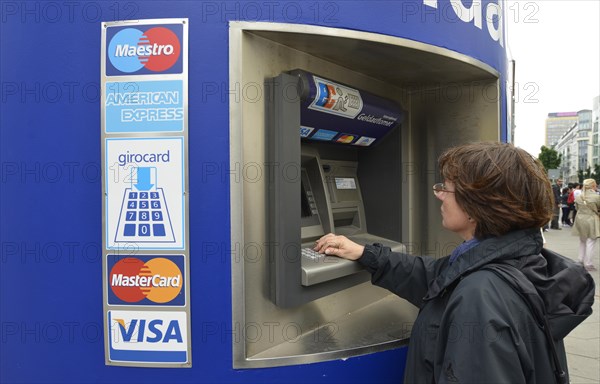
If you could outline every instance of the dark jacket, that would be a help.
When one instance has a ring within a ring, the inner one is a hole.
[[[554,197],[554,203],[553,201],[554,206],[556,206],[560,203],[560,199],[561,191],[562,187],[557,185],[558,184],[554,184],[553,186],[552,184],[552,189]]]
[[[487,239],[460,256],[450,265],[448,257],[438,259],[395,253],[380,245],[368,245],[359,261],[371,272],[373,284],[386,288],[419,307],[420,311],[412,330],[405,374],[405,383],[551,383],[555,382],[554,369],[542,325],[534,315],[527,297],[534,297],[547,313],[561,364],[566,370],[566,357],[562,339],[591,313],[594,296],[594,282],[590,275],[580,266],[565,258],[549,260],[542,255],[542,239],[539,228],[512,232],[504,236]],[[510,283],[499,271],[516,271],[509,275]]]
[[[560,204],[566,206],[568,206],[569,205],[568,200],[570,194],[567,192],[568,193],[561,194],[560,199]]]

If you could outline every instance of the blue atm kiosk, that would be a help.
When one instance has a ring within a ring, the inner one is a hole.
[[[470,140],[510,140],[508,74],[503,0],[461,1],[440,0],[406,1],[189,1],[141,0],[133,2],[0,2],[0,382],[73,383],[308,383],[401,383],[408,337],[418,310],[404,300],[371,285],[368,274],[354,264],[312,255],[304,249],[319,235],[333,230],[364,242],[380,241],[410,253],[444,256],[460,241],[441,229],[438,203],[427,190],[437,181],[436,158],[447,147]],[[168,161],[130,161],[137,182],[154,184],[145,200],[128,180],[111,189],[110,231],[106,231],[104,203],[105,155],[119,168],[118,155],[170,154]],[[101,72],[102,55],[110,52],[110,43],[103,48],[102,35],[123,38],[118,53],[132,62]],[[159,274],[172,290],[141,289],[134,296],[129,282],[149,282]],[[158,141],[144,136],[148,118],[177,118],[157,130]],[[160,55],[181,54],[175,62],[135,57],[160,51]],[[120,357],[138,360],[117,366],[106,358],[111,347]],[[102,131],[105,118],[121,120],[115,131]],[[106,105],[106,92],[120,94],[120,105]],[[142,92],[153,113],[137,112]],[[180,39],[179,47],[169,38],[167,29]],[[158,90],[171,97],[152,100]]]

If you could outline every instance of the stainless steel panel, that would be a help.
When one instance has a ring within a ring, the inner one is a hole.
[[[232,276],[233,326],[241,328],[243,337],[233,344],[234,368],[246,368],[298,364],[331,359],[339,359],[396,347],[404,344],[417,312],[412,305],[384,290],[365,283],[296,308],[282,310],[269,300],[269,268],[267,254],[266,180],[262,177],[245,177],[244,170],[282,171],[265,162],[265,132],[264,99],[260,94],[265,79],[296,68],[301,68],[397,101],[408,113],[409,119],[403,126],[399,138],[402,151],[403,221],[401,238],[409,253],[428,253],[438,257],[459,240],[442,230],[438,203],[430,192],[431,185],[437,180],[437,156],[450,145],[467,140],[498,139],[499,125],[499,102],[485,96],[497,83],[497,72],[481,62],[444,49],[402,39],[361,32],[310,26],[261,23],[230,22],[230,110],[231,170],[240,170],[231,177],[232,248],[240,251],[232,255]],[[452,100],[451,92],[457,88],[467,96]]]

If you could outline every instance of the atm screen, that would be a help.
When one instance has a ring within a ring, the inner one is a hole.
[[[335,177],[335,180],[336,188],[342,190],[353,190],[357,189],[355,179],[351,177]]]

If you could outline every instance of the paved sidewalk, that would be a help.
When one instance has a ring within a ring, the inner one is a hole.
[[[589,317],[565,338],[565,345],[567,354],[571,384],[587,384],[592,383],[596,384],[600,383],[600,292],[598,285],[600,279],[598,270],[591,273],[596,283],[596,292],[592,315]],[[561,230],[552,230],[544,233],[546,241],[546,247],[572,259],[578,261],[578,253],[579,239],[571,234],[571,227],[565,227]],[[597,253],[593,261],[594,265],[600,269],[600,257]]]

